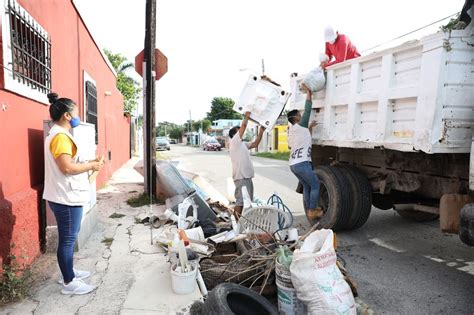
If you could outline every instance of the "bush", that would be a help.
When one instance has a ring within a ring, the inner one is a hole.
[[[160,198],[154,198],[152,201],[149,195],[144,193],[140,193],[142,194],[130,198],[127,200],[127,204],[132,207],[141,207],[147,205],[154,204],[158,204],[163,205],[166,201]]]
[[[447,24],[440,27],[441,30],[445,32],[447,32],[453,30],[457,30],[464,29],[466,26],[464,22],[460,22],[460,16],[459,14],[455,17],[450,19],[450,20]]]
[[[30,270],[23,267],[16,261],[16,257],[14,255],[10,255],[8,258],[9,263],[3,264],[3,272],[2,276],[0,280],[0,305],[3,305],[9,302],[21,299],[28,295],[30,286],[31,274]]]

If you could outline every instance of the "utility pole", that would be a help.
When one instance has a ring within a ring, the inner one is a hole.
[[[144,87],[145,91],[145,99],[144,120],[145,126],[144,131],[145,145],[144,163],[145,183],[145,192],[149,195],[155,196],[156,190],[156,159],[155,140],[156,136],[155,125],[155,75],[154,71],[155,67],[156,25],[156,0],[146,0],[146,17],[144,51],[144,62],[146,66],[144,70],[146,86]]]
[[[262,76],[266,75],[265,74],[265,70],[264,61],[263,57],[261,61],[262,65]]]
[[[189,122],[189,131],[190,133],[192,128],[191,127],[192,123],[191,114],[191,110],[189,110],[189,119],[190,117]]]

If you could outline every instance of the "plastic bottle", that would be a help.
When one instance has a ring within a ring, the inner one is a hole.
[[[178,248],[178,244],[180,241],[178,233],[177,232],[174,236],[171,246],[173,251],[176,252],[177,252]]]

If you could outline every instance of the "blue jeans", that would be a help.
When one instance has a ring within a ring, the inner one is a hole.
[[[58,242],[57,257],[59,266],[65,283],[69,283],[74,278],[73,263],[73,255],[75,243],[79,232],[82,218],[83,208],[82,206],[69,206],[48,201],[49,204],[56,218],[58,230]]]
[[[308,161],[289,166],[291,170],[301,183],[303,187],[303,198],[305,210],[308,209],[316,209],[319,201],[320,185],[318,178],[316,174],[312,168],[312,164]]]

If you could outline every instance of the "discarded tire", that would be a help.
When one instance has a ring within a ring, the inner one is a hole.
[[[337,229],[336,225],[338,221],[340,210],[343,206],[343,193],[338,178],[328,166],[321,166],[316,167],[315,172],[320,182],[320,195],[319,206],[323,208],[324,213],[321,218],[314,220],[308,219],[309,223],[313,225],[318,222],[322,228]]]
[[[340,166],[344,175],[346,176],[349,182],[350,189],[352,190],[352,208],[350,216],[350,219],[345,228],[350,230],[359,228],[364,225],[370,216],[372,205],[372,187],[365,174],[355,167],[351,165],[343,165],[345,166]]]
[[[208,297],[202,308],[202,314],[210,315],[231,314],[261,315],[272,314],[278,314],[277,309],[267,300],[262,296],[247,288],[237,284],[225,283],[217,286],[210,292]]]
[[[459,235],[462,242],[470,246],[474,246],[474,204],[467,204],[461,209],[460,216],[460,220]]]

